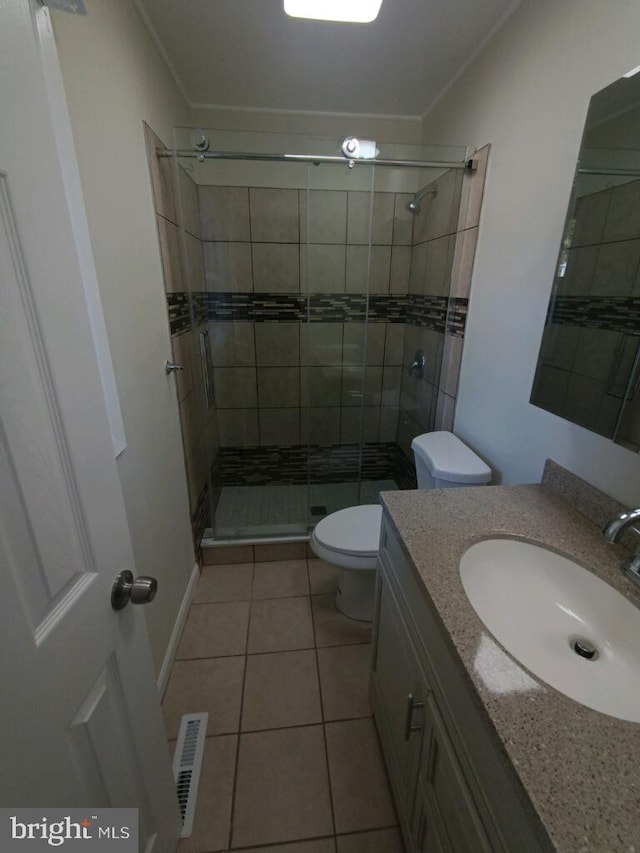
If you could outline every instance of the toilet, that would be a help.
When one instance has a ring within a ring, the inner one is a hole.
[[[354,620],[371,621],[374,615],[376,569],[382,519],[382,506],[377,504],[349,507],[331,514],[316,524],[309,544],[317,556],[341,569],[335,601],[339,611]],[[451,432],[437,431],[417,436],[412,443],[419,489],[462,487],[487,484],[491,477],[491,470],[476,454]]]

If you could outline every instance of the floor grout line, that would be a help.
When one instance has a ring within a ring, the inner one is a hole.
[[[322,723],[322,730],[325,758],[325,768],[327,776],[327,781],[332,824],[334,836],[336,832],[336,826],[334,800],[331,779],[326,727],[325,722],[325,714],[322,685],[318,652],[316,626],[316,622],[313,611],[311,592],[309,596],[311,613],[317,678],[318,682],[320,708],[320,712]],[[309,585],[311,589],[311,579],[309,566],[307,560],[307,570]],[[337,843],[334,839],[334,847],[337,848]]]
[[[231,798],[231,807],[229,819],[228,838],[228,846],[231,850],[233,839],[233,825],[235,810],[238,775],[239,758],[241,742],[242,719],[244,704],[244,696],[246,683],[247,665],[247,655],[246,650],[248,646],[249,635],[251,623],[251,607],[250,605],[245,638],[245,648],[242,683],[240,698],[237,739],[233,782]],[[252,593],[255,574],[255,561],[251,573],[251,591]]]
[[[276,596],[269,598],[253,598],[253,589],[258,565],[255,560],[251,564],[250,597],[232,601],[194,602],[193,606],[204,604],[247,603],[249,611],[244,638],[244,651],[233,654],[217,655],[189,658],[176,658],[175,663],[194,663],[218,659],[243,658],[237,730],[221,731],[207,736],[207,740],[235,736],[236,742],[229,823],[226,833],[228,841],[228,853],[243,849],[264,849],[265,842],[240,848],[233,848],[234,820],[238,795],[238,774],[241,743],[244,735],[260,735],[272,732],[321,726],[324,749],[324,771],[327,780],[332,827],[332,834],[312,837],[305,836],[286,842],[269,842],[266,846],[286,852],[289,847],[316,840],[333,841],[334,853],[338,850],[338,838],[358,835],[390,829],[397,829],[397,823],[386,826],[341,832],[337,831],[333,790],[331,776],[327,731],[328,724],[372,721],[373,713],[332,719],[328,719],[325,710],[324,696],[320,666],[320,654],[323,649],[338,649],[372,644],[370,638],[359,640],[351,639],[347,642],[333,642],[328,645],[318,645],[318,637],[314,599],[331,598],[333,593],[311,592],[311,558],[305,558],[305,573],[310,587],[305,595]],[[314,651],[315,669],[318,689],[319,717],[318,721],[247,730],[242,729],[249,657]],[[248,652],[254,604],[261,601],[286,601],[295,598],[308,599],[313,640],[313,645],[300,648],[271,649],[266,651]],[[293,562],[288,559],[268,562]],[[301,563],[303,558],[295,558],[295,562]],[[168,738],[169,745],[173,740]]]

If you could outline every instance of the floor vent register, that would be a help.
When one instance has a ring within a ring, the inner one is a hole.
[[[192,833],[200,774],[203,756],[208,718],[208,713],[182,715],[173,762],[173,770],[182,822],[181,838],[189,837]]]

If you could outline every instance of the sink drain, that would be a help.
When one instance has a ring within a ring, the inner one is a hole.
[[[583,638],[576,638],[570,641],[571,646],[576,654],[588,660],[595,660],[598,656],[598,651],[595,645]]]

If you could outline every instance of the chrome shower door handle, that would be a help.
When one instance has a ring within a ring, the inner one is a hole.
[[[165,373],[168,375],[173,372],[179,371],[183,371],[184,367],[175,363],[171,362],[167,360],[165,363]]]

